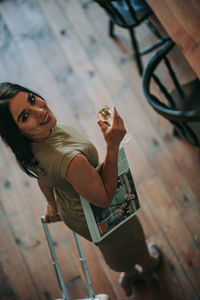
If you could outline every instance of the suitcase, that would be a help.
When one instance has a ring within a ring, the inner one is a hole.
[[[54,299],[57,300],[70,300],[69,294],[66,285],[64,281],[63,275],[58,261],[56,255],[51,236],[48,228],[48,224],[44,222],[44,216],[42,216],[41,219],[45,235],[50,251],[52,259],[53,264],[55,269],[59,285],[63,294],[63,298],[61,299]],[[101,294],[95,295],[93,289],[87,265],[82,249],[79,238],[77,233],[73,232],[80,258],[86,281],[88,290],[89,298],[75,299],[73,300],[109,300],[109,296],[105,294]]]

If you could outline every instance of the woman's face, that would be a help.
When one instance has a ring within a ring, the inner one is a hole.
[[[45,101],[44,101],[39,97],[31,93],[20,92],[13,97],[13,98],[9,100],[9,108],[14,120],[22,133],[33,141],[38,142],[44,139],[49,136],[50,130],[54,127],[56,123],[56,119],[54,115],[50,110],[47,105]]]

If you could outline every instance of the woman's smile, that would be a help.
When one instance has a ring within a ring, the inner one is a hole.
[[[43,121],[40,125],[45,125],[51,121],[51,118],[48,112],[48,110]]]

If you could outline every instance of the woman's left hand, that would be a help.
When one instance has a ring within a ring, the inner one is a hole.
[[[58,213],[57,208],[55,206],[47,204],[44,218],[44,222],[49,223],[55,222],[62,221],[62,220],[59,214]]]

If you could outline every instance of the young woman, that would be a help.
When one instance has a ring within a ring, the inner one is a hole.
[[[58,124],[56,118],[44,99],[36,93],[19,85],[10,83],[1,83],[0,88],[0,133],[3,140],[12,150],[20,166],[25,173],[37,179],[39,186],[47,201],[45,216],[45,222],[54,222],[63,220],[67,226],[91,242],[90,235],[80,201],[79,195],[98,207],[108,207],[112,201],[117,185],[117,162],[119,146],[126,132],[123,121],[115,108],[111,127],[100,121],[98,122],[106,143],[106,156],[100,174],[96,169],[98,165],[98,155],[94,146],[77,131],[69,126]],[[126,295],[131,295],[133,283],[140,279],[151,279],[154,272],[160,262],[160,252],[155,244],[146,245],[144,234],[140,223],[137,217],[133,217],[97,245],[100,249],[108,265],[114,270],[123,273],[120,280],[120,284],[124,288]],[[135,267],[136,263],[141,266],[140,271]]]

